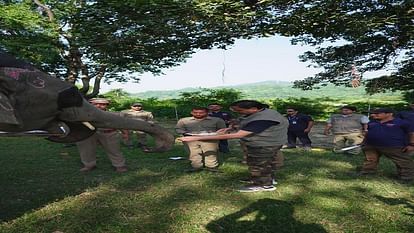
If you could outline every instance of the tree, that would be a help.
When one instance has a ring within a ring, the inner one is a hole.
[[[389,90],[412,90],[414,86],[414,21],[414,1],[408,0],[329,0],[319,1],[301,0],[285,1],[261,1],[256,3],[257,7],[262,7],[274,12],[272,22],[263,28],[269,33],[292,37],[292,44],[301,43],[316,46],[315,51],[309,51],[301,56],[301,61],[311,61],[316,66],[325,69],[313,77],[295,82],[295,86],[305,89],[309,89],[330,83],[349,86],[351,80],[357,71],[361,74],[370,71],[389,70],[390,74],[384,75],[365,81],[367,91],[371,93]]]
[[[207,105],[213,103],[217,103],[221,104],[224,108],[228,108],[230,104],[236,101],[241,99],[244,95],[239,91],[231,88],[215,89],[203,88],[198,91],[188,92],[184,92],[180,93],[180,98],[176,101],[178,105],[185,106],[194,107],[196,106],[207,107]]]
[[[77,0],[64,1],[56,0],[38,1],[20,0],[0,1],[0,47],[17,56],[29,60],[49,73],[73,83],[82,82],[80,90],[85,96],[90,97],[96,96],[99,92],[101,80],[108,82],[115,81],[140,80],[136,73],[149,72],[159,74],[163,69],[181,64],[193,53],[199,49],[208,49],[214,47],[225,48],[233,43],[235,38],[248,37],[253,34],[245,30],[257,22],[255,18],[259,11],[245,5],[242,1],[216,0],[207,1],[175,0],[151,0],[99,1]]]

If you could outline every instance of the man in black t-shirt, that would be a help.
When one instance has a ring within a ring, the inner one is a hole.
[[[286,148],[296,148],[296,141],[298,137],[302,144],[302,147],[306,150],[310,150],[311,148],[311,141],[308,135],[314,123],[313,119],[309,116],[298,112],[298,109],[297,109],[293,107],[288,107],[286,110],[287,114],[287,118],[289,122],[288,135],[288,147]]]

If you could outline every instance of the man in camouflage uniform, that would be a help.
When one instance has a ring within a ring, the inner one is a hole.
[[[92,170],[96,168],[96,155],[97,145],[100,144],[103,148],[111,161],[114,168],[116,172],[125,172],[128,170],[125,163],[125,159],[121,152],[120,147],[120,134],[118,130],[114,129],[97,129],[96,133],[90,137],[84,140],[80,141],[76,143],[79,151],[81,160],[84,166],[84,167],[79,170],[82,172],[87,172]],[[102,98],[95,98],[90,100],[91,105],[92,104],[101,110],[106,111],[109,104],[109,100]],[[125,140],[128,136],[127,131],[123,131],[123,137]]]
[[[175,129],[178,134],[183,135],[206,133],[210,133],[215,132],[220,129],[226,128],[225,122],[221,119],[216,117],[212,117],[208,116],[208,109],[201,107],[194,107],[191,112],[192,117],[188,117],[180,119],[177,123]],[[218,141],[216,140],[214,141],[196,141],[185,143],[189,152],[189,158],[191,162],[192,169],[188,170],[188,172],[194,172],[202,170],[204,166],[206,171],[217,171],[218,166],[219,164],[217,159],[218,147]]]
[[[140,103],[135,103],[131,105],[131,109],[122,111],[122,112],[126,117],[139,119],[149,122],[149,121],[153,121],[154,118],[152,113],[147,111],[143,110],[143,105]],[[138,147],[145,149],[147,148],[147,135],[145,132],[139,131],[129,131],[129,136],[127,140],[124,140],[125,146],[126,144],[129,148],[133,148],[133,145],[132,134],[135,134],[137,138],[138,143]]]
[[[179,138],[184,142],[192,142],[198,140],[206,141],[211,140],[234,139],[241,139],[246,146],[247,154],[247,164],[249,168],[251,184],[241,188],[237,191],[244,192],[249,192],[272,191],[276,189],[272,181],[275,177],[274,173],[283,164],[283,158],[279,151],[282,146],[287,140],[287,134],[288,122],[281,114],[276,111],[269,109],[267,105],[253,100],[241,100],[231,104],[231,109],[236,112],[242,115],[240,119],[240,128],[237,132],[226,134],[226,132],[232,129],[228,128],[219,131],[220,135],[206,136],[192,136]]]

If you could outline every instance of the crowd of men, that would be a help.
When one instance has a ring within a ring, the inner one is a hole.
[[[180,118],[175,127],[176,133],[180,136],[179,140],[182,141],[188,154],[191,166],[186,172],[198,172],[202,171],[219,172],[219,166],[218,153],[230,153],[228,139],[239,139],[241,148],[244,154],[244,162],[248,165],[249,177],[243,180],[247,185],[239,189],[240,192],[249,192],[272,191],[276,189],[276,173],[283,165],[284,158],[281,149],[301,148],[307,151],[312,149],[312,142],[309,135],[314,125],[314,121],[311,116],[302,113],[296,107],[287,107],[285,117],[275,110],[269,109],[268,105],[252,100],[242,100],[230,104],[230,110],[240,116],[236,120],[230,113],[222,110],[221,104],[212,103],[205,107],[193,107],[189,117]],[[344,106],[340,108],[338,114],[332,114],[327,121],[324,131],[325,135],[333,134],[334,152],[355,155],[363,152],[365,158],[362,168],[357,175],[375,174],[381,155],[389,158],[397,167],[398,179],[407,183],[412,182],[414,178],[414,162],[409,153],[414,151],[414,103],[411,111],[404,111],[394,115],[394,110],[387,108],[379,108],[369,112],[370,117],[357,113],[357,109],[352,106]],[[77,143],[83,165],[82,172],[90,171],[96,168],[96,148],[99,143],[106,152],[116,172],[126,172],[127,168],[124,157],[120,149],[120,134],[127,148],[135,148],[132,136],[136,135],[139,147],[145,151],[147,147],[147,138],[144,132],[125,130],[121,132],[111,129],[99,129],[92,137]],[[141,103],[134,103],[129,110],[121,111],[124,116],[152,122],[154,118],[151,112],[144,111]],[[94,105],[102,110],[106,111],[109,104],[108,99],[96,98],[89,101]],[[297,145],[297,138],[301,144]]]

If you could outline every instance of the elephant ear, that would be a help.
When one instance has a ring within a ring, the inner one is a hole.
[[[47,138],[49,140],[53,142],[62,143],[72,143],[80,141],[85,139],[91,136],[95,133],[96,130],[92,130],[84,125],[84,124],[76,122],[64,122],[69,128],[69,133],[65,136],[61,137],[57,136],[51,136]]]

